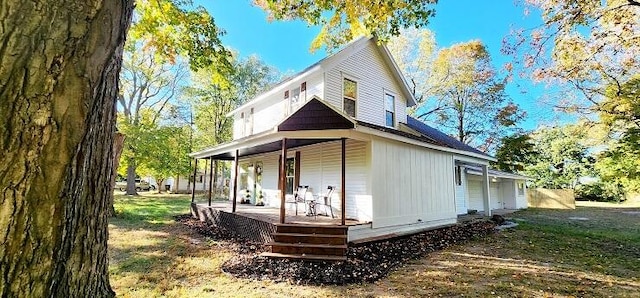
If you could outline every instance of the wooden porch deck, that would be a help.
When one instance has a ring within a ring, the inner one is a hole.
[[[334,213],[335,218],[332,218],[323,214],[322,208],[319,208],[320,213],[317,217],[305,215],[304,207],[300,204],[298,211],[298,215],[296,216],[292,206],[287,206],[285,218],[285,223],[290,224],[323,225],[341,225],[340,213]],[[279,215],[280,209],[267,206],[256,206],[249,204],[237,204],[235,214],[268,223],[275,224],[279,224]],[[229,213],[232,213],[232,205],[230,201],[213,201],[210,207],[222,211]],[[352,226],[370,223],[350,219],[346,219],[346,226]],[[198,206],[209,207],[207,203],[197,203]]]

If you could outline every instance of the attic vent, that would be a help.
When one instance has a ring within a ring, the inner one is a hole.
[[[289,92],[287,89],[284,93],[284,97],[285,99],[289,98]]]
[[[300,89],[302,90],[300,91],[306,91],[306,82],[303,82],[301,85]]]

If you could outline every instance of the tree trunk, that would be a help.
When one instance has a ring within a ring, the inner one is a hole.
[[[130,157],[127,166],[127,181],[126,194],[129,195],[138,195],[136,188],[135,182],[136,178],[136,168],[135,159],[131,158]]]
[[[162,193],[163,187],[164,187],[163,182],[164,184],[165,179],[161,178],[157,178],[159,179],[156,179],[156,183],[158,186],[158,192],[159,194]]]
[[[114,190],[115,188],[118,166],[119,168],[121,154],[123,150],[125,135],[117,131],[114,136],[113,161],[113,173],[111,179],[111,189]],[[111,217],[115,216],[115,210],[113,205],[114,203],[114,192],[112,191],[109,197],[109,205],[108,216]]]
[[[108,278],[107,239],[108,210],[113,162],[113,135],[115,131],[115,102],[118,91],[118,76],[121,64],[123,46],[133,7],[133,0],[105,1],[97,0],[75,1],[39,1],[3,0],[0,6],[0,62],[0,193],[0,297],[114,297]]]

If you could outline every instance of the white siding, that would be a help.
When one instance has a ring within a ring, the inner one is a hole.
[[[516,190],[516,202],[515,209],[524,209],[528,207],[528,204],[526,196],[527,190],[526,185],[526,181],[524,180],[515,180],[514,183]],[[519,194],[517,188],[517,183],[523,183],[524,187],[524,191],[522,195]]]
[[[372,164],[373,214],[373,229],[390,226],[445,221],[456,221],[456,213],[453,174],[453,158],[451,154],[430,150],[419,147],[381,139],[373,139],[372,144],[371,164]]]
[[[260,100],[254,104],[250,104],[238,111],[233,115],[234,123],[233,129],[234,135],[234,139],[238,139],[247,136],[247,132],[243,133],[243,123],[240,118],[240,114],[244,112],[246,118],[250,113],[252,107],[254,109],[253,122],[253,134],[255,134],[269,130],[282,121],[289,114],[289,99],[284,100],[284,94],[285,90],[290,90],[300,87],[303,82],[306,82],[307,90],[300,93],[300,101],[299,108],[305,102],[312,98],[314,95],[323,98],[324,92],[324,84],[322,74],[318,74],[289,82],[282,86],[282,90],[271,95],[266,98]]]
[[[468,179],[468,189],[467,193],[469,209],[473,210],[477,210],[479,212],[484,211],[483,197],[482,186],[482,181],[480,180]]]
[[[468,186],[468,193],[467,191],[469,209],[480,211],[484,211],[484,207],[482,189],[482,180],[481,176],[467,174]],[[504,202],[503,192],[501,189],[501,182],[494,182],[490,181],[490,190],[489,188],[490,197],[491,209],[504,209],[503,200]]]
[[[467,185],[467,179],[462,166],[461,168],[461,185],[456,185],[455,191],[456,201],[456,208],[457,214],[465,214],[468,212],[467,199],[466,189]],[[454,180],[455,182],[455,178],[454,176]]]
[[[341,143],[339,141],[325,143],[299,148],[301,159],[300,184],[309,186],[314,195],[325,194],[328,186],[336,186],[332,200],[334,215],[339,216],[341,203],[340,199],[341,189]],[[371,195],[368,186],[367,143],[347,139],[346,152],[346,214],[347,218],[356,219],[363,221],[371,220]]]
[[[326,194],[328,185],[336,187],[332,197],[332,206],[335,217],[341,217],[341,145],[340,140],[291,149],[287,153],[288,158],[295,156],[296,151],[300,151],[300,184],[309,186],[310,195]],[[347,218],[367,221],[371,221],[371,193],[368,183],[369,179],[367,143],[347,139],[346,152],[346,194]],[[274,152],[241,159],[240,164],[259,161],[263,162],[262,188],[265,195],[265,205],[272,207],[280,207],[280,200],[278,186],[278,168],[279,152]],[[320,207],[321,214],[324,209]]]
[[[331,103],[341,111],[343,106],[342,97],[342,87],[343,77],[351,78],[356,80],[358,84],[356,107],[356,119],[383,126],[385,125],[384,95],[384,91],[388,90],[396,95],[396,118],[398,122],[406,123],[406,99],[402,97],[401,88],[392,75],[390,70],[386,65],[378,51],[374,42],[370,40],[366,46],[346,59],[329,69],[325,73],[325,100]]]

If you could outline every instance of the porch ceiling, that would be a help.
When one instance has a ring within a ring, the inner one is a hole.
[[[241,157],[265,153],[278,151],[282,149],[282,144],[280,140],[272,142],[245,148],[238,149],[238,156]],[[339,140],[335,138],[324,138],[320,139],[287,139],[287,148],[289,149],[304,146],[325,142]],[[235,153],[235,149],[231,150],[218,154],[210,156],[215,160],[234,160]]]

